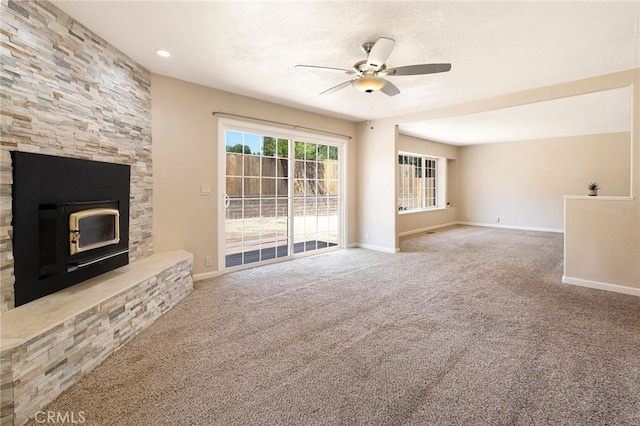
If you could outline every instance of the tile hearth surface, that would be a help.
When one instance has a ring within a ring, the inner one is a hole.
[[[43,333],[59,324],[76,317],[80,314],[99,305],[110,298],[125,291],[156,274],[158,270],[165,269],[175,264],[179,260],[191,255],[185,251],[160,252],[153,255],[71,287],[62,290],[0,314],[1,348],[5,350],[17,346],[26,341]]]

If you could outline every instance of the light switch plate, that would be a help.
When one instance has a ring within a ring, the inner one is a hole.
[[[202,184],[200,188],[200,195],[203,196],[211,196],[212,194],[212,189],[210,184]]]

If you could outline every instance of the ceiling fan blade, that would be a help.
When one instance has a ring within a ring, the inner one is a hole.
[[[389,81],[386,81],[385,85],[379,90],[389,96],[394,96],[400,93],[400,90],[393,84]]]
[[[345,69],[332,67],[319,66],[309,65],[297,65],[294,67],[299,68],[320,69],[324,70],[339,71],[349,74],[355,74],[355,71],[349,69]]]
[[[390,55],[393,49],[395,42],[395,40],[389,38],[381,37],[376,42],[371,49],[368,55],[367,61],[367,65],[374,68],[379,69],[386,61]]]
[[[346,87],[350,85],[351,85],[352,80],[350,80],[339,84],[324,91],[320,93],[320,95],[333,93]]]
[[[451,68],[451,63],[442,63],[440,64],[424,64],[414,65],[392,68],[386,70],[382,73],[379,74],[398,76],[403,75],[418,75],[436,73],[444,72],[448,72]]]

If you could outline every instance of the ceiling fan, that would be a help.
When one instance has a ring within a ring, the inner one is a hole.
[[[296,65],[297,68],[306,68],[339,71],[355,76],[356,78],[339,84],[320,93],[320,95],[332,93],[342,89],[350,85],[362,92],[371,93],[379,90],[389,96],[395,96],[401,91],[392,83],[384,78],[388,76],[419,75],[443,72],[447,72],[452,68],[450,63],[419,64],[392,68],[387,68],[385,63],[391,53],[395,43],[393,39],[382,37],[375,42],[367,42],[362,44],[361,48],[367,56],[367,59],[355,63],[351,69],[346,69],[330,67],[309,65]]]

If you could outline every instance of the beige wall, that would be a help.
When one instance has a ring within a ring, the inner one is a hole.
[[[558,222],[558,212],[562,205],[557,197],[569,193],[584,194],[584,182],[597,179],[603,184],[603,190],[598,198],[584,196],[566,199],[565,226],[565,267],[563,281],[569,283],[617,290],[624,287],[640,295],[640,202],[639,197],[640,176],[640,68],[504,95],[396,117],[389,125],[413,122],[485,111],[629,86],[632,87],[633,112],[629,154],[618,172],[611,169],[603,178],[576,164],[572,165],[574,174],[568,175],[562,164],[556,163],[553,168],[559,180],[567,186],[551,195],[539,194],[535,196],[552,210],[536,211],[542,221],[532,216],[520,204],[521,196],[513,176],[520,180],[522,173],[511,164],[494,163],[494,167],[503,179],[492,182],[491,191],[496,192],[502,207],[498,211],[489,203],[481,203],[475,191],[483,191],[472,176],[478,171],[489,176],[489,171],[480,164],[474,156],[489,157],[505,154],[507,159],[515,156],[518,146],[509,144],[460,149],[458,162],[460,219],[488,223],[500,214],[502,223],[513,223],[519,226],[562,228],[562,222]],[[617,160],[610,155],[608,146],[602,151],[603,137],[593,135],[582,139],[593,145],[595,152],[581,153],[586,162],[598,157],[613,167],[625,148],[617,141]],[[556,154],[566,140],[559,140],[542,150],[529,149],[529,153],[540,160],[545,151],[558,158],[565,156]],[[523,159],[518,163],[530,171],[533,166]],[[624,134],[607,135],[621,140]],[[625,175],[629,177],[629,184],[621,183]],[[530,209],[539,209],[534,202]],[[606,197],[619,196],[613,199]],[[516,183],[523,186],[517,179]]]
[[[603,283],[640,289],[640,237],[640,212],[637,202],[609,200],[583,199],[567,200],[567,219],[565,237],[565,281],[570,282],[577,280],[574,284],[592,284]]]
[[[356,194],[358,209],[357,231],[358,243],[363,247],[384,251],[393,252],[397,250],[395,225],[396,219],[396,174],[395,170],[397,150],[396,146],[397,130],[390,120],[380,120],[369,123],[363,122],[358,125],[358,137],[359,145],[357,162],[358,168],[358,189]]]
[[[563,231],[564,227],[563,195],[587,195],[587,184],[595,180],[601,185],[600,195],[628,196],[630,189],[630,133],[620,133],[477,145],[461,147],[459,157],[460,195],[459,221],[495,225],[499,216],[501,226],[513,226]]]
[[[312,127],[355,136],[348,144],[348,243],[388,251],[397,251],[397,233],[448,223],[457,215],[457,220],[493,224],[499,215],[502,225],[556,229],[562,229],[562,194],[585,194],[585,184],[596,179],[603,185],[599,208],[630,232],[620,239],[605,230],[594,237],[601,263],[598,267],[602,273],[595,274],[584,261],[582,240],[588,229],[571,215],[589,215],[572,208],[566,221],[573,223],[567,256],[579,261],[566,264],[572,276],[639,287],[640,267],[627,261],[617,273],[618,264],[602,254],[606,252],[626,252],[638,259],[640,232],[636,228],[640,218],[637,195],[638,181],[638,126],[636,117],[632,134],[634,179],[629,180],[629,133],[496,144],[462,148],[449,147],[402,137],[397,131],[397,124],[427,118],[468,113],[620,87],[637,77],[638,71],[629,71],[445,108],[425,113],[355,124],[264,102],[152,74],[152,102],[154,153],[154,245],[157,250],[181,248],[195,253],[195,274],[206,274],[217,270],[217,142],[216,119],[211,116],[212,111],[223,111]],[[436,147],[450,157],[456,190],[450,194],[455,209],[400,219],[396,208],[395,164],[398,150],[414,151],[424,149],[437,156]],[[635,198],[621,209],[605,201],[604,196],[628,195],[632,181]],[[212,197],[201,197],[198,190],[203,183],[211,184],[214,191]],[[213,256],[214,264],[210,269],[203,266],[206,254]],[[489,185],[480,184],[479,174],[490,181]]]
[[[631,167],[632,172],[630,197],[618,199],[591,198],[589,197],[565,199],[565,264],[563,282],[594,287],[621,286],[620,290],[640,296],[640,112],[640,68],[627,72],[592,79],[594,85],[606,87],[624,84],[632,86],[632,121],[631,142],[632,146]]]
[[[458,147],[451,145],[421,139],[399,133],[397,146],[399,151],[432,156],[447,158],[446,201],[450,206],[445,209],[407,213],[397,213],[396,226],[396,231],[398,235],[404,235],[448,224],[455,223],[458,219],[457,195],[458,193],[458,169],[457,165],[458,151]]]
[[[225,237],[218,235],[218,211],[220,199],[217,180],[218,135],[217,120],[212,113],[218,111],[289,123],[351,136],[356,134],[355,123],[306,112],[158,75],[151,75],[153,156],[154,166],[154,214],[153,231],[155,251],[182,249],[194,253],[194,273],[197,277],[218,271],[218,240]],[[347,142],[346,148],[348,161],[347,194],[356,194],[356,137]],[[356,204],[354,200],[346,204],[347,244],[353,244],[356,240]],[[211,185],[212,196],[200,196],[201,184]],[[212,256],[213,266],[206,267],[204,261],[205,256]]]

